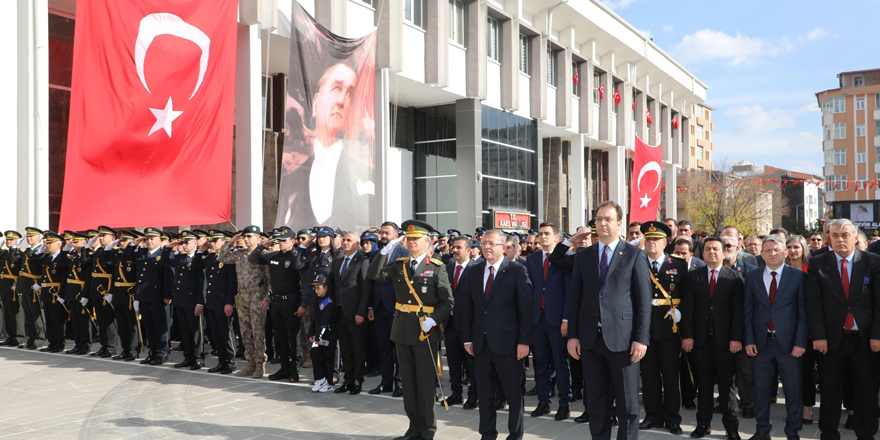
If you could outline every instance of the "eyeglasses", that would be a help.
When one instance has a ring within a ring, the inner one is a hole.
[[[725,243],[724,248],[728,249],[736,247],[736,245],[732,244],[726,244]]]
[[[613,217],[595,217],[596,223],[610,223],[616,221],[617,221],[617,219]]]
[[[810,241],[812,241],[819,242],[823,240],[820,238],[811,238]]]
[[[481,247],[491,247],[500,246],[504,244],[502,243],[486,242],[482,242],[481,244],[480,242]]]

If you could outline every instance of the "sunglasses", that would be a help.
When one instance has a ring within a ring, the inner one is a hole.
[[[814,241],[819,242],[817,241],[822,241],[822,239],[820,238],[811,238],[810,241]]]
[[[724,247],[725,248],[729,249],[732,248],[736,247],[736,245],[730,244],[725,244]]]

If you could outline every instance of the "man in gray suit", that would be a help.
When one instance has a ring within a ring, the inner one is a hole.
[[[737,241],[738,249],[736,257],[736,261],[740,261],[758,267],[758,262],[755,256],[750,254],[743,249],[743,237],[736,226],[727,225],[723,228],[720,236],[724,237],[729,236],[736,237]]]
[[[623,216],[621,207],[613,201],[606,201],[598,206],[596,221],[599,242],[576,253],[572,275],[567,324],[569,338],[567,348],[571,356],[582,361],[584,371],[592,372],[585,377],[586,396],[592,437],[598,440],[609,440],[611,433],[611,422],[609,414],[612,399],[616,400],[617,413],[619,421],[618,440],[638,439],[639,409],[639,362],[644,356],[647,349],[651,307],[651,288],[648,261],[645,252],[619,239]]]

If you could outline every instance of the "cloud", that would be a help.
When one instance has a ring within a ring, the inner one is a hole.
[[[751,106],[735,107],[728,110],[725,115],[739,118],[738,127],[739,131],[748,134],[771,132],[780,129],[790,128],[794,126],[794,121],[789,112],[784,111],[779,108],[773,108],[766,111],[759,103]]]
[[[600,0],[604,5],[613,10],[620,9],[625,9],[636,2],[638,0]]]
[[[672,31],[673,30],[673,26],[671,25],[664,25],[663,24],[662,29],[664,33],[668,33]]]
[[[758,37],[749,37],[738,32],[733,36],[720,31],[709,29],[704,29],[686,36],[672,48],[672,55],[682,63],[696,63],[718,59],[727,60],[728,66],[734,66],[754,64],[766,57],[774,57],[791,51],[794,46],[787,37],[771,40]]]
[[[798,41],[802,43],[805,42],[811,42],[819,40],[824,38],[828,36],[828,32],[824,29],[820,27],[817,27],[809,31],[798,37]]]
[[[811,103],[803,106],[799,108],[795,111],[795,114],[816,113],[819,113],[821,109],[819,107],[816,103]]]

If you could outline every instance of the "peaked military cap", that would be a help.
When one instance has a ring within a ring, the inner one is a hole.
[[[596,223],[595,219],[591,219],[588,223],[589,228],[590,226],[591,235],[597,235]]]
[[[640,227],[640,230],[643,234],[645,238],[666,238],[671,236],[671,231],[669,227],[661,222],[653,221],[643,223]]]
[[[122,230],[119,236],[120,240],[132,240],[138,237],[130,230]]]
[[[181,232],[179,237],[181,241],[198,240],[199,236],[193,231],[189,230],[185,230]]]
[[[63,240],[63,237],[54,231],[48,230],[43,233],[43,235],[46,244],[57,242]]]
[[[275,234],[274,234],[273,238],[277,240],[284,240],[291,239],[295,238],[296,235],[289,227],[283,226],[279,228]]]
[[[461,232],[459,230],[455,229],[448,229],[447,232],[448,236],[453,237],[460,236],[461,234]]]
[[[254,225],[250,225],[246,227],[242,230],[243,235],[244,234],[251,233],[257,234],[261,234],[261,230],[259,226]]]
[[[112,235],[116,236],[118,232],[114,229],[107,226],[98,226],[98,235]]]
[[[22,238],[22,234],[18,232],[13,230],[9,230],[4,233],[6,239],[9,240],[14,239],[18,239]]]
[[[406,238],[416,238],[423,237],[427,235],[435,229],[429,224],[423,221],[412,219],[414,220],[409,220],[403,223],[402,226]]]
[[[159,228],[152,227],[148,227],[144,229],[144,237],[161,237],[163,233]]]
[[[484,234],[486,231],[486,229],[482,227],[477,227],[475,230],[476,235]]]
[[[73,238],[72,231],[68,230],[65,230],[62,235],[63,239],[66,240],[70,240]]]
[[[29,237],[34,236],[43,235],[43,231],[37,228],[33,227],[26,227],[26,235]]]
[[[95,229],[90,229],[86,231],[89,238],[92,238],[98,235],[98,231]]]
[[[193,232],[197,235],[199,239],[203,238],[207,238],[209,235],[210,234],[206,231],[199,229],[195,229],[191,231]]]
[[[322,227],[316,232],[315,236],[318,237],[328,236],[333,237],[334,233],[330,228]]]
[[[87,234],[74,231],[69,231],[71,235],[71,239],[70,237],[71,242],[74,242],[83,241],[89,238]]]

